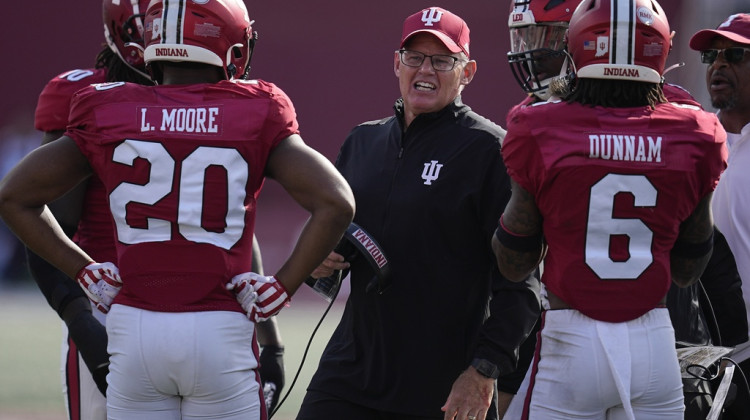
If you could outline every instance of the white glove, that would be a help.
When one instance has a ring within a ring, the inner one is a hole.
[[[99,263],[92,262],[81,269],[76,276],[76,280],[83,289],[87,296],[95,305],[98,310],[106,314],[110,309],[113,299],[119,292],[122,287],[122,282],[120,277],[118,268],[113,264],[109,262]]]
[[[253,272],[247,272],[235,276],[226,286],[228,290],[234,290],[237,299],[250,320],[257,323],[268,319],[280,311],[290,300],[289,296],[284,287],[274,276],[263,276]]]

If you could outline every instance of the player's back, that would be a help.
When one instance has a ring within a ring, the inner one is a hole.
[[[71,99],[76,92],[92,84],[105,82],[106,78],[106,68],[97,69],[80,69],[70,70],[56,76],[49,81],[40,94],[35,112],[35,128],[44,132],[64,132],[67,126],[70,108]],[[103,185],[97,176],[93,176],[87,182],[86,193],[74,239],[91,257],[98,261],[116,261],[116,254],[113,239],[113,231]]]
[[[257,196],[263,183],[266,161],[272,149],[283,139],[298,132],[296,118],[292,104],[281,90],[265,82],[225,82],[214,84],[158,86],[144,86],[120,83],[98,85],[79,92],[74,100],[68,133],[77,143],[106,186],[116,231],[118,262],[124,285],[115,302],[158,311],[242,310],[233,295],[223,288],[233,275],[251,270],[251,250]]]
[[[724,134],[715,116],[694,106],[679,104],[660,104],[653,110],[645,107],[612,109],[557,102],[540,104],[519,109],[508,118],[508,133],[503,146],[503,154],[510,174],[518,183],[533,195],[542,214],[544,234],[549,245],[543,280],[550,290],[569,304],[592,318],[614,322],[636,318],[654,307],[665,295],[671,283],[669,255],[679,232],[680,225],[692,212],[699,201],[712,190],[725,164]]]

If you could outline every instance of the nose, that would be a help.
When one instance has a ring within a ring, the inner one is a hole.
[[[433,72],[435,71],[432,64],[432,60],[431,57],[425,57],[419,69],[420,72]]]

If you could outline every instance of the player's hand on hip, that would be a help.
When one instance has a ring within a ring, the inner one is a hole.
[[[315,279],[328,277],[332,276],[335,270],[343,270],[349,268],[350,264],[346,262],[343,256],[333,251],[326,257],[326,258],[313,272],[310,276]]]
[[[119,292],[122,287],[122,282],[120,277],[118,268],[113,264],[109,262],[101,263],[92,262],[80,269],[76,276],[76,280],[82,288],[88,297],[95,305],[98,310],[104,313],[108,312],[115,297]]]
[[[253,272],[248,272],[235,276],[226,286],[228,290],[233,290],[236,294],[237,299],[251,321],[258,322],[266,320],[280,311],[290,300],[290,298],[284,286],[273,276],[263,276]]]

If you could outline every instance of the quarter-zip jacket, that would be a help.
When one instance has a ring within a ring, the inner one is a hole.
[[[462,104],[460,97],[441,111],[417,116],[407,130],[403,130],[403,104],[400,99],[395,106],[396,116],[365,123],[353,129],[340,150],[336,165],[351,186],[355,196],[357,209],[354,221],[377,239],[390,261],[391,275],[388,288],[381,294],[366,287],[374,275],[366,262],[355,260],[352,265],[351,289],[341,321],[326,348],[309,387],[375,409],[420,416],[441,416],[440,407],[445,403],[453,382],[475,357],[487,359],[496,364],[504,375],[513,372],[517,361],[517,348],[530,332],[539,314],[539,287],[536,279],[515,284],[500,277],[490,243],[499,218],[510,196],[510,183],[499,150],[506,131]],[[518,382],[500,388],[515,392]]]

